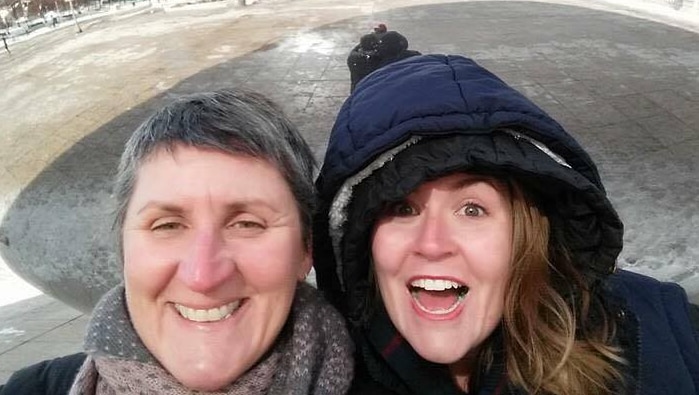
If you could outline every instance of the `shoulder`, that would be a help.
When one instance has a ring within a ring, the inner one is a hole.
[[[696,307],[690,303],[683,288],[676,283],[664,282],[642,275],[621,270],[610,277],[607,282],[609,293],[613,302],[626,313],[620,317],[633,317],[638,360],[638,378],[647,393],[659,394],[666,393],[663,388],[671,388],[678,390],[672,393],[692,393],[689,388],[699,388],[699,332],[696,325],[698,320]],[[656,375],[661,370],[664,375]]]
[[[608,289],[613,298],[620,300],[624,306],[638,316],[640,323],[653,323],[652,319],[659,318],[669,322],[674,329],[685,328],[690,328],[696,334],[699,330],[697,326],[699,319],[697,307],[689,302],[686,292],[680,285],[670,282],[665,282],[643,275],[623,270],[619,270],[607,280]]]
[[[682,287],[675,283],[669,282],[665,282],[643,275],[624,270],[620,270],[608,278],[607,285],[612,295],[622,298],[629,307],[639,309],[643,311],[656,311],[660,310],[681,311],[688,315],[689,307],[689,303],[686,293]]]
[[[40,362],[17,371],[10,377],[5,385],[0,387],[0,395],[15,395],[30,394],[34,395],[49,394],[53,394],[58,395],[67,394],[78,372],[86,357],[85,353],[78,353],[70,355]]]

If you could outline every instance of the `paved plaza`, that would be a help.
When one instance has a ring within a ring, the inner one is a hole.
[[[3,262],[10,263],[27,279],[49,278],[37,291],[16,278],[0,260],[0,299],[21,293],[28,298],[0,306],[0,384],[16,369],[39,360],[79,351],[90,306],[103,291],[119,280],[111,229],[111,181],[124,140],[149,113],[178,95],[230,86],[242,86],[262,92],[280,104],[305,135],[320,160],[334,117],[350,88],[345,59],[352,46],[377,23],[384,23],[409,38],[411,48],[422,52],[463,54],[473,58],[521,91],[559,120],[590,152],[627,227],[620,266],[665,280],[677,281],[699,302],[699,129],[699,13],[688,11],[681,13],[655,3],[641,7],[589,1],[531,2],[497,1],[452,2],[405,0],[263,0],[241,8],[232,0],[179,7],[163,7],[161,3],[84,22],[80,34],[68,26],[25,41],[10,43],[12,55],[0,51],[0,246]],[[67,305],[47,295],[59,296]]]

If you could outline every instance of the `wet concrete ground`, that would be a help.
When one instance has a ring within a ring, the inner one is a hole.
[[[180,94],[237,85],[259,90],[278,102],[299,126],[320,159],[334,116],[349,88],[345,56],[362,34],[380,21],[408,36],[412,47],[424,53],[464,53],[498,74],[552,114],[587,147],[598,164],[611,197],[626,224],[625,248],[619,265],[663,279],[679,281],[695,299],[699,299],[699,183],[697,173],[699,142],[699,46],[695,24],[671,19],[652,21],[605,10],[550,3],[492,1],[450,3],[402,1],[360,1],[347,5],[335,0],[274,0],[241,9],[222,3],[168,10],[153,8],[136,15],[111,17],[90,22],[79,35],[70,29],[15,46],[12,57],[0,57],[2,125],[0,132],[0,249],[3,259],[43,291],[85,311],[118,278],[119,269],[112,249],[110,183],[121,147],[128,135],[151,111]],[[0,310],[0,382],[15,369],[31,361],[48,357],[46,344],[59,344],[53,356],[79,349],[79,334],[86,318],[80,312],[39,297]],[[33,320],[19,319],[24,312]]]

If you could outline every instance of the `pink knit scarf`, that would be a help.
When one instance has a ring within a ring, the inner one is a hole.
[[[228,386],[216,392],[201,392],[188,389],[176,380],[147,350],[130,323],[124,300],[124,286],[117,287],[104,296],[94,310],[86,335],[85,346],[88,357],[82,366],[68,395],[111,395],[170,394],[174,395],[207,394],[218,395],[293,394],[297,395],[314,394],[341,395],[348,391],[353,374],[353,347],[341,316],[308,284],[299,284],[288,321],[273,346],[258,363]]]

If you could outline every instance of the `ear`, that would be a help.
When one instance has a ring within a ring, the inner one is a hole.
[[[297,277],[299,281],[304,281],[308,275],[312,268],[313,256],[312,241],[309,241],[306,251],[305,255],[300,264],[298,273]]]

